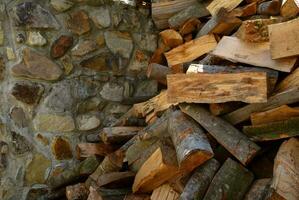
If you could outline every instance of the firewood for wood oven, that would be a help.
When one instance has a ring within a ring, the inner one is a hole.
[[[270,187],[271,183],[271,179],[270,178],[266,178],[264,179],[259,179],[255,181],[254,182],[251,187],[249,191],[247,193],[244,198],[244,200],[265,200],[268,194]]]
[[[129,194],[131,195],[127,195],[124,199],[125,200],[150,200],[150,195],[142,194]]]
[[[285,58],[273,60],[270,53],[270,42],[256,43],[251,43],[243,41],[237,38],[233,37],[224,36],[218,44],[212,54],[235,62],[239,62],[256,66],[269,68],[280,71],[286,72],[290,72],[294,66],[295,62],[296,62],[296,58]]]
[[[281,0],[273,0],[269,1],[263,2],[258,5],[257,12],[260,15],[266,15],[273,16],[278,15],[280,14]]]
[[[93,188],[92,192],[94,199],[90,199],[93,200],[118,200],[123,199],[132,192],[130,188],[123,188],[111,189],[103,188],[96,186],[92,186]]]
[[[120,144],[129,140],[133,137],[138,133],[138,131],[142,130],[145,127],[106,127],[105,129],[104,127],[100,133],[100,136],[103,142],[107,144]]]
[[[299,11],[299,2],[296,0],[283,0],[280,12],[281,17],[292,18],[298,15]]]
[[[186,185],[179,199],[182,200],[186,200],[203,199],[204,196],[215,174],[220,166],[219,162],[215,159],[211,159],[204,164],[198,167],[193,173]]]
[[[101,175],[97,180],[97,186],[101,187],[110,188],[122,188],[129,187],[132,185],[135,175],[135,173],[128,171],[126,172],[113,172]]]
[[[154,52],[152,56],[149,61],[149,65],[151,63],[157,63],[162,65],[166,64],[166,59],[164,55],[164,53],[168,51],[169,50],[169,46],[168,48],[162,41],[161,44],[159,46]]]
[[[179,167],[178,167],[176,159],[172,159],[175,157],[175,151],[169,148],[167,148],[161,147],[163,148],[158,148],[148,159],[142,166],[136,175],[133,186],[133,191],[134,193],[138,192],[142,193],[146,192],[150,192],[164,183],[168,180],[179,174]]]
[[[267,77],[266,73],[262,72],[246,72],[242,73],[222,74],[223,73],[212,74],[201,73],[195,74],[194,73],[188,74],[175,74],[167,76],[167,83],[168,87],[167,92],[168,98],[168,102],[173,103],[179,103],[183,102],[194,103],[220,103],[232,101],[240,101],[248,103],[259,103],[267,101]]]
[[[211,51],[216,47],[217,43],[216,38],[212,35],[206,35],[201,37],[200,37],[190,41],[173,49],[166,53],[165,52],[165,56],[167,60],[169,66],[174,66],[180,64],[181,64],[192,61],[205,54]]]
[[[299,30],[299,20],[298,18],[293,20],[282,23],[269,25],[268,27],[269,29],[270,47],[271,55],[273,59],[277,59],[284,58],[292,56],[298,56],[299,54],[298,40]]]
[[[227,102],[225,103],[215,103],[209,104],[209,109],[210,111],[213,115],[217,116],[229,113],[235,110],[236,110],[244,105],[244,103],[240,102]]]
[[[151,79],[157,80],[160,83],[164,85],[167,85],[166,75],[171,74],[171,69],[166,66],[161,65],[156,63],[152,63],[148,65],[147,72],[147,77]]]
[[[210,145],[207,137],[202,129],[193,121],[187,118],[187,116],[179,110],[171,112],[169,119],[168,131],[172,139],[174,146],[176,150],[177,159],[181,170],[191,171],[213,157],[213,151]]]
[[[213,0],[207,7],[207,8],[212,15],[212,16],[217,15],[217,14],[221,8],[225,8],[227,11],[231,11],[239,5],[242,1],[243,0],[229,0],[231,1],[223,0]]]
[[[273,122],[277,122],[279,121],[286,120],[292,117],[299,117],[299,108],[292,108],[286,105],[283,105],[283,106],[262,112],[254,113],[252,113],[250,117],[251,119],[252,125],[258,125],[265,124]]]
[[[164,30],[159,34],[163,41],[165,45],[171,48],[174,48],[182,44],[183,44],[183,40],[182,36],[178,32],[173,29],[167,29],[165,30]]]
[[[77,144],[76,149],[76,155],[79,160],[82,159],[95,155],[100,156],[105,156],[113,152],[114,151],[114,147],[106,144],[100,143],[79,143],[81,144]]]
[[[246,165],[250,162],[260,149],[260,147],[254,143],[245,135],[233,126],[224,120],[218,117],[214,116],[208,111],[202,107],[198,105],[190,104],[181,104],[180,107],[183,112],[190,116],[196,121],[204,128],[223,146],[234,156],[243,164]]]
[[[77,183],[79,184],[68,186],[66,188],[66,196],[68,200],[87,199],[88,198],[89,192],[87,188],[86,188],[84,183]]]
[[[276,140],[285,138],[294,137],[299,135],[299,117],[294,117],[284,120],[265,124],[250,126],[244,126],[243,128],[243,132],[254,141],[261,141]]]
[[[183,25],[180,26],[179,31],[180,34],[185,37],[185,35],[186,35],[191,34],[191,38],[190,40],[192,40],[192,34],[191,33],[194,31],[198,30],[201,23],[197,18],[190,18],[190,19],[186,21]],[[185,40],[186,42],[186,39]]]
[[[299,189],[299,175],[298,171],[299,165],[299,138],[292,138],[283,143],[280,148],[276,156],[274,163],[274,172],[272,181],[271,188],[273,188],[275,193],[288,200],[298,200],[299,198],[298,187]]]
[[[278,93],[285,91],[294,87],[298,87],[299,85],[299,68],[296,69],[290,74],[279,83],[275,89],[275,92]]]
[[[174,190],[169,184],[165,184],[155,189],[152,194],[150,199],[153,200],[178,200],[179,196],[179,193]]]
[[[235,16],[236,17],[246,17],[251,16],[256,14],[257,10],[257,4],[256,2],[252,2],[252,3],[246,5],[242,7],[239,7],[235,9],[232,12],[231,10],[231,15]]]
[[[253,104],[248,105],[234,111],[230,113],[225,115],[224,118],[232,124],[234,125],[244,121],[250,118],[250,115],[255,112],[259,112],[269,110],[275,108],[276,108],[282,105],[295,103],[299,101],[299,88],[297,85],[297,87],[290,89],[274,95],[268,99],[267,103]]]
[[[211,183],[203,199],[204,200],[220,200],[227,199],[242,200],[245,194],[250,187],[251,184],[254,179],[254,175],[240,164],[233,160],[228,158],[216,174]]]

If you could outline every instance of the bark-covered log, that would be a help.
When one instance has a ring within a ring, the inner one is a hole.
[[[124,200],[150,200],[150,195],[142,194],[129,194],[131,195],[127,195]]]
[[[204,196],[215,174],[220,166],[219,162],[215,159],[211,159],[199,167],[195,170],[187,183],[181,195],[180,196],[179,200],[193,200],[202,199]]]
[[[250,162],[260,149],[260,147],[251,141],[250,141],[248,137],[241,132],[230,124],[222,119],[213,115],[201,106],[192,104],[183,104],[179,106],[183,112],[190,116],[195,120],[209,132],[213,137],[233,155],[243,164],[246,165]]]
[[[240,164],[234,161],[229,158],[226,161],[216,174],[211,183],[206,194],[203,199],[206,200],[220,200],[227,199],[242,200],[245,194],[248,190],[254,178],[253,174],[245,168]]]
[[[157,80],[160,83],[164,85],[167,85],[166,75],[171,74],[171,69],[166,66],[161,65],[156,63],[150,63],[147,69],[147,77],[151,79]]]
[[[128,171],[126,172],[113,172],[101,175],[97,180],[97,184],[99,187],[112,188],[118,188],[131,187],[131,184],[132,186],[135,175],[135,173]]]
[[[259,179],[255,181],[254,182],[251,187],[249,191],[247,193],[244,198],[244,200],[266,200],[266,198],[268,194],[270,187],[271,183],[271,179],[269,178],[265,178],[267,179]]]
[[[98,156],[105,156],[113,152],[114,148],[112,146],[101,143],[79,143],[81,144],[77,144],[76,149],[76,155],[79,160],[82,159],[95,155]]]
[[[213,157],[213,151],[210,145],[207,137],[202,129],[192,120],[187,118],[187,116],[179,110],[172,112],[169,119],[168,131],[172,139],[174,146],[176,150],[177,158],[181,170],[191,171],[195,168],[201,165],[208,160]]]
[[[107,144],[120,144],[125,142],[129,140],[133,137],[138,133],[138,131],[142,130],[145,127],[106,127],[105,129],[104,127],[100,133],[100,136],[103,142]]]

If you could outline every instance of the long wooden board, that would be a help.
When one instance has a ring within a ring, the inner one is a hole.
[[[295,58],[285,58],[274,60],[271,58],[270,49],[270,42],[256,43],[251,43],[243,41],[237,38],[233,37],[224,36],[218,44],[212,54],[220,57],[234,62],[238,62],[247,64],[261,67],[265,67],[285,72],[289,72],[292,70],[297,59]]]
[[[242,101],[248,103],[259,103],[267,101],[267,78],[266,73],[260,72],[248,72],[244,73],[224,74],[175,74],[167,76],[167,82],[168,88],[167,92],[168,98],[168,102],[175,103],[180,103],[184,102],[193,103],[221,103],[231,101]]]

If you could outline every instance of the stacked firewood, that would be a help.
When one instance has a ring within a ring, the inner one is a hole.
[[[145,102],[135,104],[129,111],[110,127],[103,128],[99,134],[86,136],[90,143],[78,144],[77,149],[78,157],[88,164],[87,160],[94,156],[105,157],[84,183],[67,186],[66,191],[67,199],[110,200],[116,199],[135,200],[200,200],[263,200],[276,199],[299,200],[299,110],[297,106],[299,101],[299,71],[296,63],[299,53],[299,18],[296,18],[299,12],[299,2],[295,0],[274,0],[270,1],[256,0],[216,0],[210,1],[188,0],[175,0],[173,1],[154,1],[151,6],[153,19],[157,27],[161,29],[159,46],[151,59],[148,67],[147,76],[158,81],[161,85],[162,90],[157,96]]]

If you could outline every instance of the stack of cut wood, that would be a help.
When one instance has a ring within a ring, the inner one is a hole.
[[[87,200],[114,199],[137,200],[224,200],[265,200],[276,199],[299,200],[299,101],[299,70],[296,63],[299,53],[299,2],[295,0],[243,0],[215,0],[211,1],[189,0],[168,0],[152,2],[152,17],[157,27],[161,29],[159,46],[150,61],[147,72],[147,76],[158,81],[164,89],[155,97],[145,102],[136,104],[112,126],[104,128],[101,132],[87,137],[88,143],[78,145],[78,158],[83,159],[95,155],[103,158],[96,170],[89,176],[86,182],[66,187],[66,192],[69,200],[89,198]],[[143,119],[146,123],[145,128],[138,123]]]

